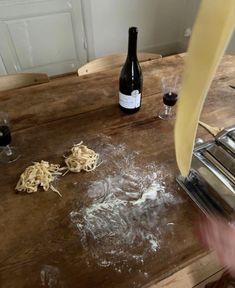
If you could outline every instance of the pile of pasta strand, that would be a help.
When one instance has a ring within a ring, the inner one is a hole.
[[[34,162],[32,166],[27,167],[20,177],[15,189],[18,191],[23,192],[32,193],[37,192],[41,186],[44,191],[48,191],[50,189],[55,192],[62,197],[61,193],[52,185],[52,182],[58,177],[62,175],[63,176],[70,172],[78,173],[82,171],[90,172],[96,169],[101,163],[98,166],[99,154],[89,148],[81,142],[73,146],[70,151],[71,152],[66,158],[64,155],[66,167],[62,167],[58,164],[51,164],[48,162],[43,160],[40,162]],[[65,170],[65,173],[61,172]]]
[[[29,193],[32,193],[37,192],[39,187],[42,187],[44,191],[48,191],[50,187],[50,189],[55,192],[60,196],[62,197],[61,193],[52,185],[52,183],[56,178],[58,176],[62,175],[60,165],[56,164],[50,164],[49,162],[41,160],[43,161],[39,162],[35,162],[30,166],[25,169],[25,170],[21,175],[19,180],[16,186],[16,190],[21,192],[21,191]]]
[[[68,173],[69,171],[77,173],[82,171],[90,172],[96,169],[100,164],[98,166],[99,154],[94,151],[90,149],[85,145],[83,145],[83,142],[78,143],[80,144],[75,144],[71,149],[71,153],[68,157],[64,156],[66,165],[65,169],[67,170],[64,174],[64,175]]]

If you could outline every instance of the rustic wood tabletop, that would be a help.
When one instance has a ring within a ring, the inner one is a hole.
[[[178,171],[175,160],[173,137],[174,121],[169,122],[158,119],[157,114],[162,105],[162,97],[160,80],[163,75],[182,74],[185,55],[176,55],[143,63],[144,86],[142,106],[138,113],[131,115],[122,114],[118,106],[118,84],[119,68],[82,77],[71,76],[55,79],[46,84],[0,93],[0,109],[10,114],[13,143],[21,151],[21,158],[10,164],[0,164],[0,287],[142,287],[165,278],[205,253],[193,234],[194,221],[202,214],[175,181]],[[70,173],[56,181],[54,186],[61,192],[62,198],[52,191],[38,192],[33,194],[17,193],[14,189],[21,173],[34,161],[46,160],[63,166],[63,155],[73,144],[81,141],[100,154],[101,164],[94,172]],[[228,86],[235,84],[235,56],[225,55],[213,82],[202,113],[201,120],[212,126],[227,127],[235,124],[235,90]],[[198,130],[198,136],[206,139],[210,137],[201,126]]]

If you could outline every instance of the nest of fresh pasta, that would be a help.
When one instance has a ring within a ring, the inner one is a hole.
[[[71,148],[70,155],[66,156],[63,157],[65,157],[66,169],[67,169],[66,173],[70,172],[69,171],[77,173],[82,171],[90,172],[96,169],[98,164],[99,156],[100,155],[91,149],[90,149],[85,145],[83,145],[83,142],[78,143],[80,144],[76,144]]]
[[[61,176],[65,176],[68,172],[78,173],[82,171],[90,172],[95,170],[98,166],[99,154],[85,145],[84,146],[82,141],[78,144],[76,144],[72,147],[67,156],[64,156],[66,166],[62,167],[58,164],[51,164],[47,161],[35,162],[31,166],[27,167],[20,177],[15,189],[21,192],[32,193],[37,192],[41,187],[41,190],[48,191],[49,189],[56,193],[62,197],[61,193],[54,187],[52,183],[56,180],[55,179]]]

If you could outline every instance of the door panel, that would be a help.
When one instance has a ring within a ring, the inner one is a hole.
[[[11,4],[4,4],[0,0],[0,39],[2,44],[0,44],[0,51],[7,69],[10,73],[23,72],[45,72],[51,75],[61,74],[74,71],[86,62],[87,58],[87,52],[84,45],[85,41],[81,10],[79,4],[80,0],[69,1],[61,0],[54,0],[40,1],[31,0],[27,1],[11,1]]]
[[[47,65],[49,63],[56,63],[76,59],[76,55],[74,39],[71,20],[71,15],[68,13],[61,13],[59,14],[53,14],[31,18],[12,21],[8,21],[7,25],[21,67],[24,69],[31,68],[35,66]]]

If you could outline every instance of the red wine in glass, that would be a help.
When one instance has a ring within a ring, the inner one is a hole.
[[[178,92],[177,94],[179,83],[179,76],[177,75],[170,75],[172,76],[163,77],[161,78],[162,88],[163,100],[163,104],[164,104],[158,115],[160,119],[167,120],[171,120],[175,118],[175,116],[174,112],[172,108],[174,107],[177,102],[178,98]]]
[[[10,128],[8,127],[9,126],[4,125],[0,126],[0,146],[6,146],[10,144],[11,142],[11,135]]]
[[[173,92],[167,92],[163,94],[163,100],[164,106],[162,110],[159,114],[159,118],[163,119],[164,120],[169,120],[174,119],[174,115],[172,111],[172,107],[176,104],[178,97],[177,93]]]
[[[0,162],[3,163],[9,163],[14,161],[18,159],[20,156],[16,147],[12,147],[10,146],[11,140],[11,134],[10,127],[9,118],[8,114],[4,112],[0,112]]]
[[[169,93],[165,93],[163,97],[163,101],[165,105],[173,107],[171,106],[174,106],[176,104],[178,97],[178,95],[176,93],[172,92],[167,92]]]

